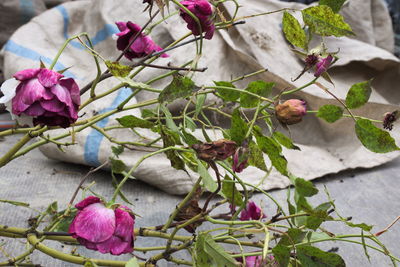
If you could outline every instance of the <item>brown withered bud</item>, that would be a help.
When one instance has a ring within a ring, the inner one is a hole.
[[[298,123],[302,121],[303,116],[307,115],[306,114],[306,102],[302,100],[296,99],[290,99],[281,104],[276,105],[275,109],[275,113],[278,120],[282,123],[286,125],[290,125]]]
[[[205,161],[224,160],[233,155],[234,154],[237,147],[237,145],[235,141],[224,139],[220,139],[212,142],[208,142],[200,144],[196,144],[192,145],[192,148],[196,151],[198,158]]]
[[[195,193],[192,198],[184,207],[180,209],[174,220],[180,222],[178,221],[183,221],[188,220],[194,217],[202,212],[202,210],[199,206],[198,201],[200,198],[203,192],[200,187],[199,187]],[[201,226],[201,222],[195,222],[193,223],[188,225],[184,227],[184,229],[191,233],[194,233],[196,229],[200,224]]]
[[[393,124],[397,119],[398,115],[398,111],[396,110],[392,112],[389,112],[385,113],[383,123],[383,128],[389,130],[390,132],[393,128]]]

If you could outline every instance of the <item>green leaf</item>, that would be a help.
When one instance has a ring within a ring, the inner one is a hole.
[[[237,189],[234,182],[232,182],[232,179],[227,175],[226,175],[223,181],[222,186],[222,192],[227,199],[228,199],[230,203],[232,203],[237,206],[242,206],[243,202],[243,197],[242,195]]]
[[[22,202],[16,201],[7,200],[3,199],[0,199],[0,200],[1,203],[5,203],[17,206],[29,207],[30,205],[30,204]]]
[[[135,127],[142,128],[151,128],[155,125],[153,122],[145,120],[142,119],[132,115],[126,115],[126,116],[119,118],[115,119],[123,126],[129,128],[137,128]]]
[[[272,252],[275,258],[278,262],[280,267],[287,267],[289,263],[290,257],[290,253],[291,249],[285,246],[281,245],[276,245],[273,249],[272,247]]]
[[[123,65],[118,62],[105,61],[105,63],[111,74],[116,77],[125,77],[129,75],[133,68],[129,66]]]
[[[346,0],[320,0],[319,3],[319,5],[326,5],[330,7],[333,11],[333,12],[338,13],[340,10],[342,6]]]
[[[226,101],[236,101],[240,96],[240,92],[238,91],[231,90],[219,88],[220,89],[216,89],[217,92],[222,99]],[[218,86],[227,87],[236,88],[232,83],[225,81],[214,81],[215,85]]]
[[[156,111],[149,109],[142,109],[141,112],[141,114],[143,118],[156,117],[157,115]]]
[[[171,102],[179,98],[184,98],[192,94],[192,93],[196,88],[196,86],[194,82],[188,77],[181,76],[176,74],[173,78],[172,82],[166,87],[163,90],[159,95],[158,99],[160,103],[167,102]]]
[[[359,108],[360,107],[367,103],[370,97],[372,91],[371,88],[371,81],[367,81],[365,82],[357,83],[351,86],[351,87],[347,94],[345,102],[347,107],[351,109]]]
[[[306,232],[303,232],[302,230],[295,228],[290,228],[286,233],[282,235],[282,237],[278,244],[278,245],[287,246],[292,246],[295,244],[297,244],[303,242],[303,241],[306,236]]]
[[[312,267],[345,267],[346,265],[343,259],[337,254],[323,251],[315,247],[309,246],[300,246],[296,248],[297,253],[297,257],[300,262],[303,266]]]
[[[200,142],[196,137],[182,129],[183,140],[190,146],[196,144],[200,143]]]
[[[164,126],[163,125],[160,132],[162,140],[163,140],[164,148],[171,147],[175,146],[177,144],[181,144],[179,134],[171,130]],[[172,150],[167,150],[169,151],[165,151],[165,153],[167,157],[170,161],[171,162],[171,166],[179,170],[184,170],[185,165],[183,161],[179,156],[179,155],[176,151]]]
[[[195,111],[195,115],[193,116],[197,117],[202,110],[202,108],[205,102],[207,95],[205,94],[200,94],[196,96],[196,102]]]
[[[308,181],[302,178],[296,178],[295,181],[295,185],[294,183],[297,192],[302,196],[306,197],[310,197],[317,194],[319,190],[315,187],[311,181]]]
[[[196,124],[193,120],[193,119],[185,115],[184,116],[185,124],[187,128],[189,128],[192,132],[195,131],[196,127],[197,128]]]
[[[371,231],[373,227],[372,225],[368,225],[364,223],[355,224],[351,222],[346,221],[346,224],[351,227],[355,228],[359,228],[367,232]]]
[[[364,146],[368,149],[373,152],[380,153],[385,153],[393,151],[399,150],[399,147],[395,144],[395,140],[392,138],[388,132],[380,129],[373,125],[372,121],[365,119],[358,119],[355,125],[355,131],[358,138]]]
[[[350,26],[344,21],[343,17],[339,14],[335,14],[330,7],[325,5],[315,6],[307,8],[302,11],[303,16],[303,20],[305,24],[309,26],[311,31],[322,36],[334,36],[338,37],[350,35],[354,35]]]
[[[204,245],[203,249],[205,253],[215,262],[215,265],[207,265],[210,266],[216,266],[233,267],[237,267],[237,261],[229,254],[224,250],[224,248],[214,241],[212,237],[208,234],[202,233],[200,233],[197,238],[197,239],[199,243],[199,239]]]
[[[305,224],[307,228],[314,230],[318,229],[318,228],[322,223],[328,219],[328,214],[327,212],[330,207],[331,207],[331,203],[327,202],[328,203],[324,203],[318,206],[313,210],[312,209],[311,215],[306,218],[306,222]]]
[[[282,26],[283,24],[283,31],[287,40],[293,45],[302,48],[307,51],[307,49],[308,44],[306,34],[305,32],[296,18],[289,13],[285,11],[283,17]]]
[[[329,105],[324,105],[320,107],[316,116],[323,119],[329,123],[332,123],[338,120],[342,117],[343,113],[343,109],[340,107],[335,105],[331,105],[327,104]]]
[[[78,211],[77,209],[72,209],[68,215],[68,216],[62,218],[59,224],[55,227],[53,231],[56,232],[68,232],[70,224],[71,224],[76,215]],[[65,212],[65,210],[59,212],[57,217],[63,215]]]
[[[117,146],[112,146],[111,149],[112,149],[112,153],[117,157],[124,152],[124,147],[121,145]]]
[[[262,151],[257,145],[254,141],[251,141],[249,145],[249,148],[250,152],[248,161],[249,165],[256,167],[266,172],[268,171],[268,169],[265,163],[264,158]]]
[[[179,129],[175,123],[172,117],[172,115],[168,108],[164,105],[160,105],[160,107],[164,114],[166,118],[166,126],[174,132],[178,133],[179,131]]]
[[[230,139],[234,141],[239,145],[241,145],[244,140],[248,130],[248,126],[246,122],[242,119],[239,110],[239,108],[237,108],[233,111],[231,121],[231,127],[229,133],[231,138]]]
[[[194,259],[194,265],[192,266],[201,267],[207,267],[212,266],[213,262],[212,260],[205,251],[205,239],[203,234],[201,234],[196,238],[195,247],[196,256]]]
[[[253,93],[262,97],[267,97],[270,95],[275,84],[271,82],[269,83],[259,80],[260,81],[256,81],[250,82],[245,90],[249,92]],[[258,104],[260,100],[255,96],[245,93],[241,93],[240,96],[240,103],[241,107],[246,108],[252,108],[257,107]]]
[[[111,163],[111,167],[112,171],[113,172],[117,174],[121,174],[123,172],[127,169],[127,167],[124,162],[118,159],[110,158]]]
[[[58,210],[58,205],[57,201],[54,201],[54,202],[50,204],[46,210],[46,212],[50,215],[52,215],[57,214]]]
[[[257,143],[260,149],[265,153],[266,153],[271,161],[272,165],[282,174],[286,176],[288,175],[287,168],[287,161],[284,156],[283,157],[280,153],[281,149],[274,140],[268,137],[263,136],[260,131],[262,130],[256,130],[256,137]],[[255,125],[254,129],[259,129],[259,127]]]
[[[203,182],[204,187],[209,191],[211,192],[215,192],[218,186],[216,182],[212,177],[201,161],[198,159],[196,159],[197,165],[197,171],[201,177]]]
[[[131,258],[126,264],[125,267],[140,267],[139,263],[136,257]]]
[[[275,140],[279,142],[280,144],[289,149],[299,150],[301,149],[297,146],[293,144],[292,140],[283,134],[284,133],[278,132],[274,132],[272,136]]]

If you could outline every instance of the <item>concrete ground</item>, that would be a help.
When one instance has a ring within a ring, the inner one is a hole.
[[[399,185],[400,177],[400,158],[387,164],[370,170],[351,170],[324,177],[315,181],[316,186],[323,192],[326,184],[338,208],[343,216],[352,216],[355,223],[363,222],[374,225],[373,233],[382,230],[400,214],[400,189]],[[54,161],[46,158],[38,151],[34,151],[0,169],[0,199],[6,199],[31,203],[31,207],[37,209],[45,209],[52,201],[57,200],[61,208],[65,207],[81,178],[89,169],[89,167]],[[137,218],[135,227],[160,225],[165,222],[169,214],[182,197],[169,195],[142,182],[132,180],[125,185],[123,190],[134,203],[133,210],[143,217]],[[367,266],[380,267],[391,266],[391,262],[385,255],[369,250],[371,261],[369,262],[365,256],[362,247],[357,244],[337,243],[321,244],[322,248],[327,250],[333,247],[337,247],[339,253],[350,267]],[[7,204],[0,203],[0,224],[21,227],[27,227],[27,219],[37,214],[32,210]],[[400,221],[386,233],[381,236],[381,240],[396,257],[400,257]],[[91,176],[87,183],[95,181],[94,190],[107,197],[111,196],[113,191],[111,187],[109,172],[100,171]],[[14,241],[0,237],[0,262],[5,260],[4,251],[12,256],[16,256],[24,251],[25,245],[22,240]],[[76,266],[70,263],[63,263],[36,251],[31,258],[34,263],[45,267],[68,266]],[[356,229],[352,229],[337,223],[326,223],[322,225],[330,231],[338,234],[361,233]],[[254,198],[257,203],[261,204],[267,215],[275,215],[273,206],[263,194],[257,194]],[[139,237],[134,244],[139,247],[150,246],[159,246],[165,244],[158,239]],[[18,138],[14,136],[0,140],[0,155],[4,154]],[[286,200],[286,190],[277,190],[270,193],[285,206]],[[79,248],[78,252],[88,257],[105,258],[110,258],[96,252],[89,251]],[[70,253],[71,247],[61,245],[55,242],[45,242],[51,246],[65,251]],[[316,204],[326,201],[326,195],[322,193],[312,198],[312,202]],[[159,266],[176,266],[160,260]],[[130,256],[124,255],[115,259],[126,259]],[[147,258],[148,254],[136,253]]]

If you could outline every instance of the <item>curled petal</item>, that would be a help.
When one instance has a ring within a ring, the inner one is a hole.
[[[3,97],[0,98],[0,103],[6,103],[12,100],[12,99],[16,94],[16,89],[20,82],[14,78],[12,78],[3,82],[3,83],[1,86],[0,90],[3,94]]]
[[[69,92],[72,100],[74,104],[79,106],[81,102],[80,95],[80,91],[79,87],[75,81],[75,80],[71,78],[66,78],[68,79],[64,79],[60,80],[59,84],[63,87],[67,89]]]
[[[133,247],[131,247],[129,242],[124,241],[119,238],[115,236],[112,236],[112,237],[105,241],[100,243],[97,243],[96,246],[97,250],[102,253],[110,253],[114,255],[119,255],[124,253],[128,253],[133,251]]]
[[[100,198],[99,198],[95,196],[89,196],[75,205],[75,206],[78,210],[82,210],[86,207],[90,205],[95,203],[99,203],[101,202]]]
[[[37,77],[40,83],[45,87],[51,87],[58,83],[58,82],[63,76],[63,75],[59,73],[49,69],[42,68],[38,74],[37,73]]]
[[[20,81],[22,81],[30,79],[35,78],[40,71],[41,69],[39,68],[37,69],[26,69],[18,72],[13,75],[14,78]]]
[[[55,98],[51,100],[44,100],[40,101],[40,104],[42,108],[48,111],[53,112],[58,112],[62,111],[65,107],[65,104],[59,101],[59,100]],[[42,115],[41,113],[40,115]]]
[[[114,234],[115,235],[119,237],[123,240],[129,242],[131,242],[133,238],[134,220],[134,218],[126,211],[120,208],[115,209],[116,226]]]
[[[45,109],[43,108],[39,102],[37,102],[32,105],[31,105],[26,109],[24,113],[29,116],[40,116],[44,114],[45,113]]]

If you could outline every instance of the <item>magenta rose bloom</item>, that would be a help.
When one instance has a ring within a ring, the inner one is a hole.
[[[69,228],[69,232],[73,237],[77,239],[79,243],[92,250],[96,250],[102,253],[110,253],[114,255],[118,255],[132,252],[134,243],[134,216],[129,208],[124,206],[119,206],[114,210],[105,206],[98,197],[90,196],[74,206],[79,210]]]
[[[69,126],[78,119],[78,110],[80,103],[80,90],[73,78],[63,78],[63,75],[55,71],[44,68],[37,69],[28,69],[20,71],[14,74],[13,78],[5,81],[1,87],[4,96],[0,99],[0,103],[5,103],[9,108],[11,113],[18,116],[26,116],[33,117],[33,124],[37,125],[60,126],[65,128]]]
[[[206,0],[186,0],[179,2],[184,6],[194,15],[197,17],[200,22],[202,33],[199,29],[199,26],[195,20],[187,13],[186,13],[184,9],[180,8],[180,15],[187,24],[187,28],[192,31],[193,35],[199,36],[204,32],[206,33],[205,36],[206,39],[212,39],[215,29],[214,23],[212,19],[213,9],[210,3]]]
[[[123,55],[130,60],[134,58],[140,58],[161,50],[163,49],[153,41],[150,36],[145,35],[144,33],[140,33],[139,37],[135,41],[130,47]],[[115,22],[120,32],[116,34],[117,38],[117,50],[124,51],[134,38],[141,30],[140,26],[129,21],[127,22]],[[169,57],[164,52],[160,57]]]
[[[251,201],[249,201],[245,209],[241,211],[240,215],[240,219],[241,221],[254,220],[259,220],[267,217],[265,215],[262,211],[261,208],[256,205],[255,202]]]
[[[275,267],[279,267],[279,265],[272,255],[270,255],[264,260],[263,261],[262,256],[246,256],[245,259],[245,267],[261,267],[266,266]],[[242,263],[242,258],[238,258],[237,261]]]

